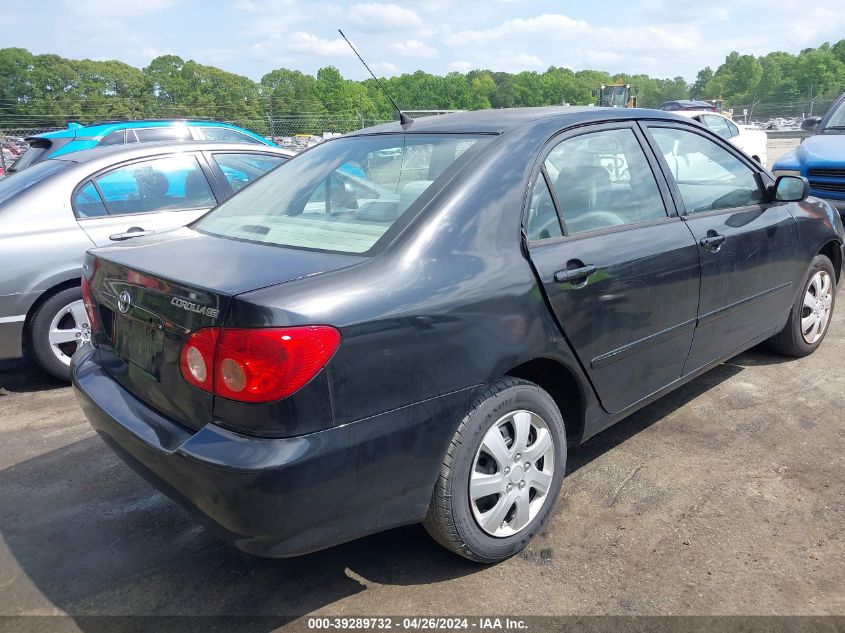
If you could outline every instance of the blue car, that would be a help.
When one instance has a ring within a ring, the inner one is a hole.
[[[20,171],[44,160],[95,147],[154,141],[195,140],[207,140],[221,142],[240,142],[275,146],[272,142],[259,135],[234,125],[215,121],[197,120],[136,120],[132,121],[114,121],[83,126],[76,123],[69,123],[66,129],[41,134],[25,139],[31,147],[10,167],[9,172]]]
[[[814,135],[803,141],[796,149],[786,153],[777,160],[772,169],[775,176],[784,175],[799,175],[808,179],[810,184],[810,194],[825,199],[838,209],[841,215],[845,218],[845,92],[831,107],[825,116],[808,118],[802,124],[803,129],[816,131]]]

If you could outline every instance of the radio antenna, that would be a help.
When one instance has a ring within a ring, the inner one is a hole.
[[[413,122],[413,119],[402,111],[391,96],[384,87],[361,56],[342,31],[343,30],[338,29],[339,33],[349,46],[364,66],[375,81],[380,89],[385,95],[399,114],[399,120],[401,125],[407,125]]]

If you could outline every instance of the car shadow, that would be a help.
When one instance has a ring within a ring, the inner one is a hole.
[[[14,359],[0,360],[0,397],[6,393],[24,393],[49,390],[68,387],[70,383],[53,377],[41,369],[28,357]]]
[[[20,569],[51,603],[72,617],[74,625],[84,631],[144,629],[145,618],[107,619],[98,616],[134,615],[213,616],[248,616],[249,630],[268,631],[365,590],[370,584],[407,586],[434,583],[478,573],[485,568],[453,555],[431,541],[420,526],[399,528],[302,557],[278,560],[256,558],[242,553],[218,540],[175,504],[150,487],[122,463],[99,438],[93,436],[0,470],[0,534]],[[715,386],[743,371],[742,366],[776,361],[763,350],[751,350],[728,364],[723,364],[570,451],[569,469],[575,471]],[[154,629],[184,630],[189,621],[158,618]],[[240,629],[242,622],[227,619],[220,630]],[[202,630],[212,630],[216,623],[200,620]],[[22,379],[21,389],[30,390]],[[5,575],[14,578],[14,569]]]

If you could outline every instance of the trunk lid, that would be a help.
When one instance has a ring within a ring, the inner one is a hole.
[[[211,421],[214,396],[190,385],[183,379],[179,365],[182,346],[190,332],[204,327],[223,326],[233,296],[241,293],[353,265],[365,259],[359,256],[328,254],[251,243],[206,235],[184,228],[154,236],[139,238],[119,246],[96,249],[88,258],[94,271],[91,287],[101,324],[96,339],[102,365],[116,382],[162,414],[192,429],[198,429]]]

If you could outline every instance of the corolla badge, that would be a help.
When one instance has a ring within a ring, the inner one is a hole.
[[[119,296],[117,302],[117,306],[119,311],[124,314],[127,313],[131,304],[131,297],[128,291],[122,291]]]

